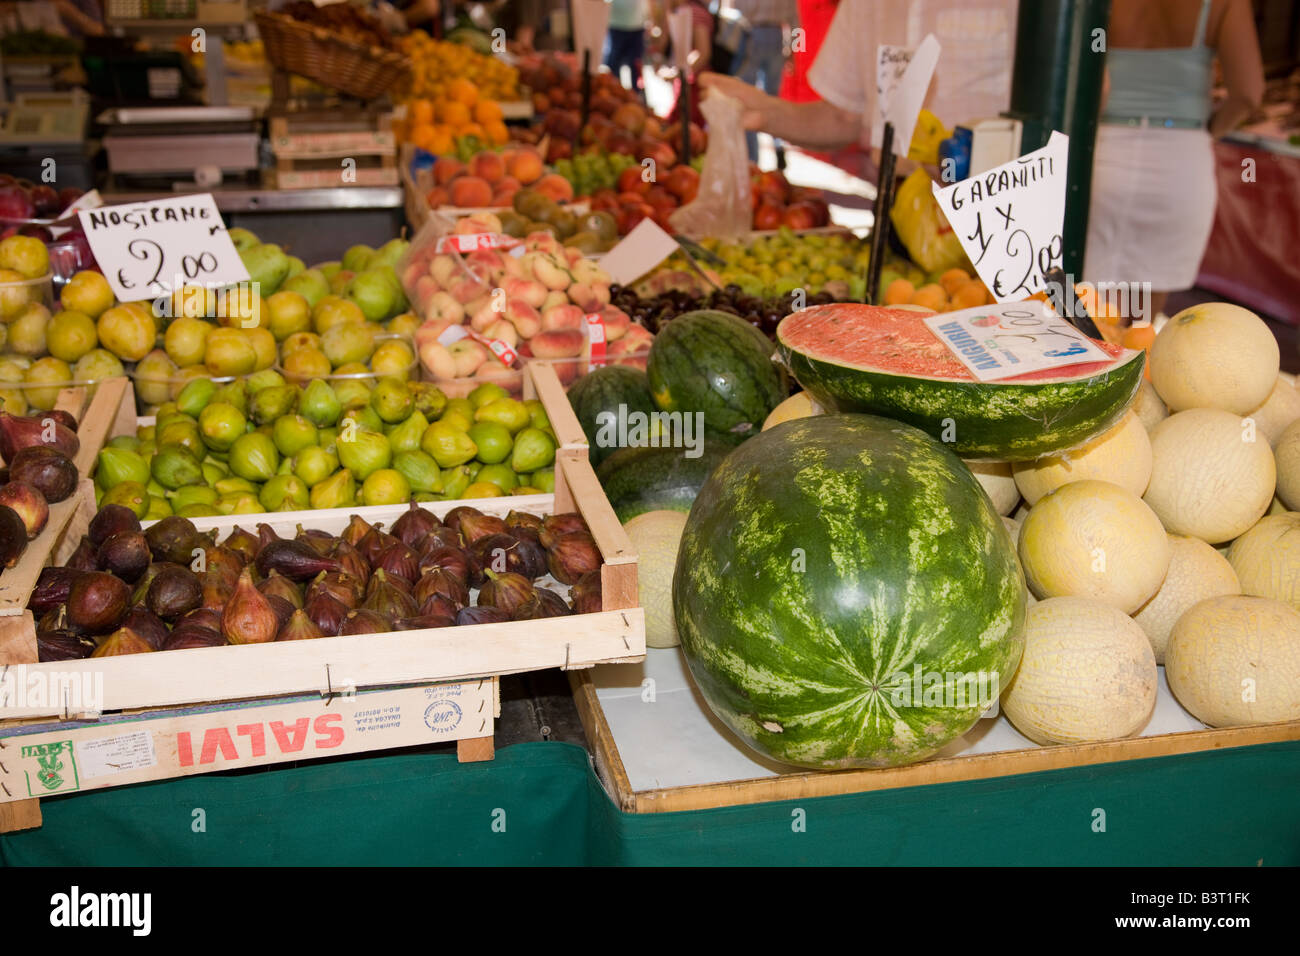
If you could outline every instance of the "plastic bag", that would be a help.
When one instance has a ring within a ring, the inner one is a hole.
[[[675,231],[688,235],[707,235],[725,239],[738,238],[750,233],[752,212],[748,156],[742,119],[743,109],[741,102],[710,88],[700,106],[708,127],[709,147],[705,155],[698,193],[692,202],[674,211],[668,219]]]
[[[931,179],[924,169],[919,168],[906,178],[897,191],[890,217],[896,233],[907,249],[911,259],[927,272],[939,272],[966,264],[968,260],[956,235],[941,209],[931,190]]]

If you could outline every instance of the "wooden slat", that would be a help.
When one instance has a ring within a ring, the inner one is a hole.
[[[24,609],[18,615],[0,617],[0,668],[12,665],[22,665],[34,663],[38,660],[38,651],[35,633],[35,623],[32,613]]]
[[[633,789],[604,712],[600,705],[594,684],[587,671],[576,671],[568,674],[576,708],[585,731],[589,749],[592,753],[597,774],[622,811],[631,812],[636,810],[637,796]]]
[[[39,800],[32,799],[13,802],[0,803],[0,834],[42,827],[42,817]]]
[[[618,565],[628,564],[635,565],[637,553],[612,508],[587,460],[570,454],[557,457],[556,470],[564,473],[566,488],[578,510],[586,521],[607,564]],[[557,496],[556,511],[563,511]]]
[[[82,506],[81,497],[83,493],[79,487],[78,493],[63,501],[50,505],[47,523],[40,535],[30,541],[16,564],[0,573],[0,618],[21,615],[25,609],[32,590],[42,570],[48,563],[57,546],[65,538],[65,531]]]
[[[559,443],[559,448],[564,451],[580,449],[586,456],[588,447],[587,439],[569,401],[564,389],[553,367],[545,362],[528,362],[524,385],[525,398],[537,398],[542,401]]]
[[[98,384],[86,410],[84,417],[79,421],[78,434],[80,449],[74,460],[79,472],[86,477],[91,475],[99,452],[110,437],[120,434],[133,434],[135,426],[135,407],[134,394],[130,381],[124,377],[107,380]]]
[[[495,750],[493,736],[457,740],[457,757],[459,763],[488,761],[494,758]]]

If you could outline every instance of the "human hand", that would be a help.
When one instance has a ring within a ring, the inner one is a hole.
[[[772,98],[757,88],[735,77],[705,71],[699,78],[699,84],[706,92],[712,89],[739,101],[743,107],[742,124],[746,130],[759,130],[764,128],[768,118],[767,113],[768,103]]]

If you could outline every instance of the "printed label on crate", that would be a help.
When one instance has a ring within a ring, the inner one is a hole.
[[[146,202],[81,210],[78,215],[93,254],[119,301],[133,301],[159,297],[185,285],[221,286],[249,281],[250,276],[231,240],[211,194],[197,194]]]
[[[1095,361],[1109,362],[1110,356],[1040,300],[1031,300],[925,316],[924,322],[979,381],[988,382],[1041,370]]]
[[[1069,137],[1054,130],[1046,146],[942,189],[936,182],[931,184],[935,198],[980,277],[998,302],[1013,302],[1025,299],[1045,289],[1045,273],[1062,264],[1062,243]]]
[[[590,355],[589,364],[591,368],[598,368],[606,366],[606,331],[602,317],[596,313],[590,313],[585,316],[590,347]]]
[[[78,742],[75,749],[83,778],[87,779],[155,766],[158,762],[151,734],[143,730],[119,735]]]
[[[454,251],[465,253],[481,250],[488,250],[501,248],[508,249],[521,245],[520,241],[512,237],[493,233],[481,233],[477,234],[452,234],[441,237],[437,243],[435,251],[439,253]]]
[[[26,769],[27,788],[29,796],[40,796],[73,791],[80,789],[80,781],[72,741],[62,740],[21,746],[19,756],[28,765]]]

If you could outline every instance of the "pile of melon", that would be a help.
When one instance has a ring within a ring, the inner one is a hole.
[[[1002,700],[1015,728],[1039,743],[1076,743],[1141,734],[1156,706],[1159,664],[1178,703],[1211,728],[1300,719],[1300,391],[1291,377],[1280,372],[1278,343],[1263,321],[1245,309],[1217,302],[1185,310],[1169,320],[1150,347],[1150,373],[1123,419],[1080,448],[1009,467],[1019,508],[996,465],[982,464],[976,473],[1010,524],[1034,602],[1027,617],[1025,655]]]

